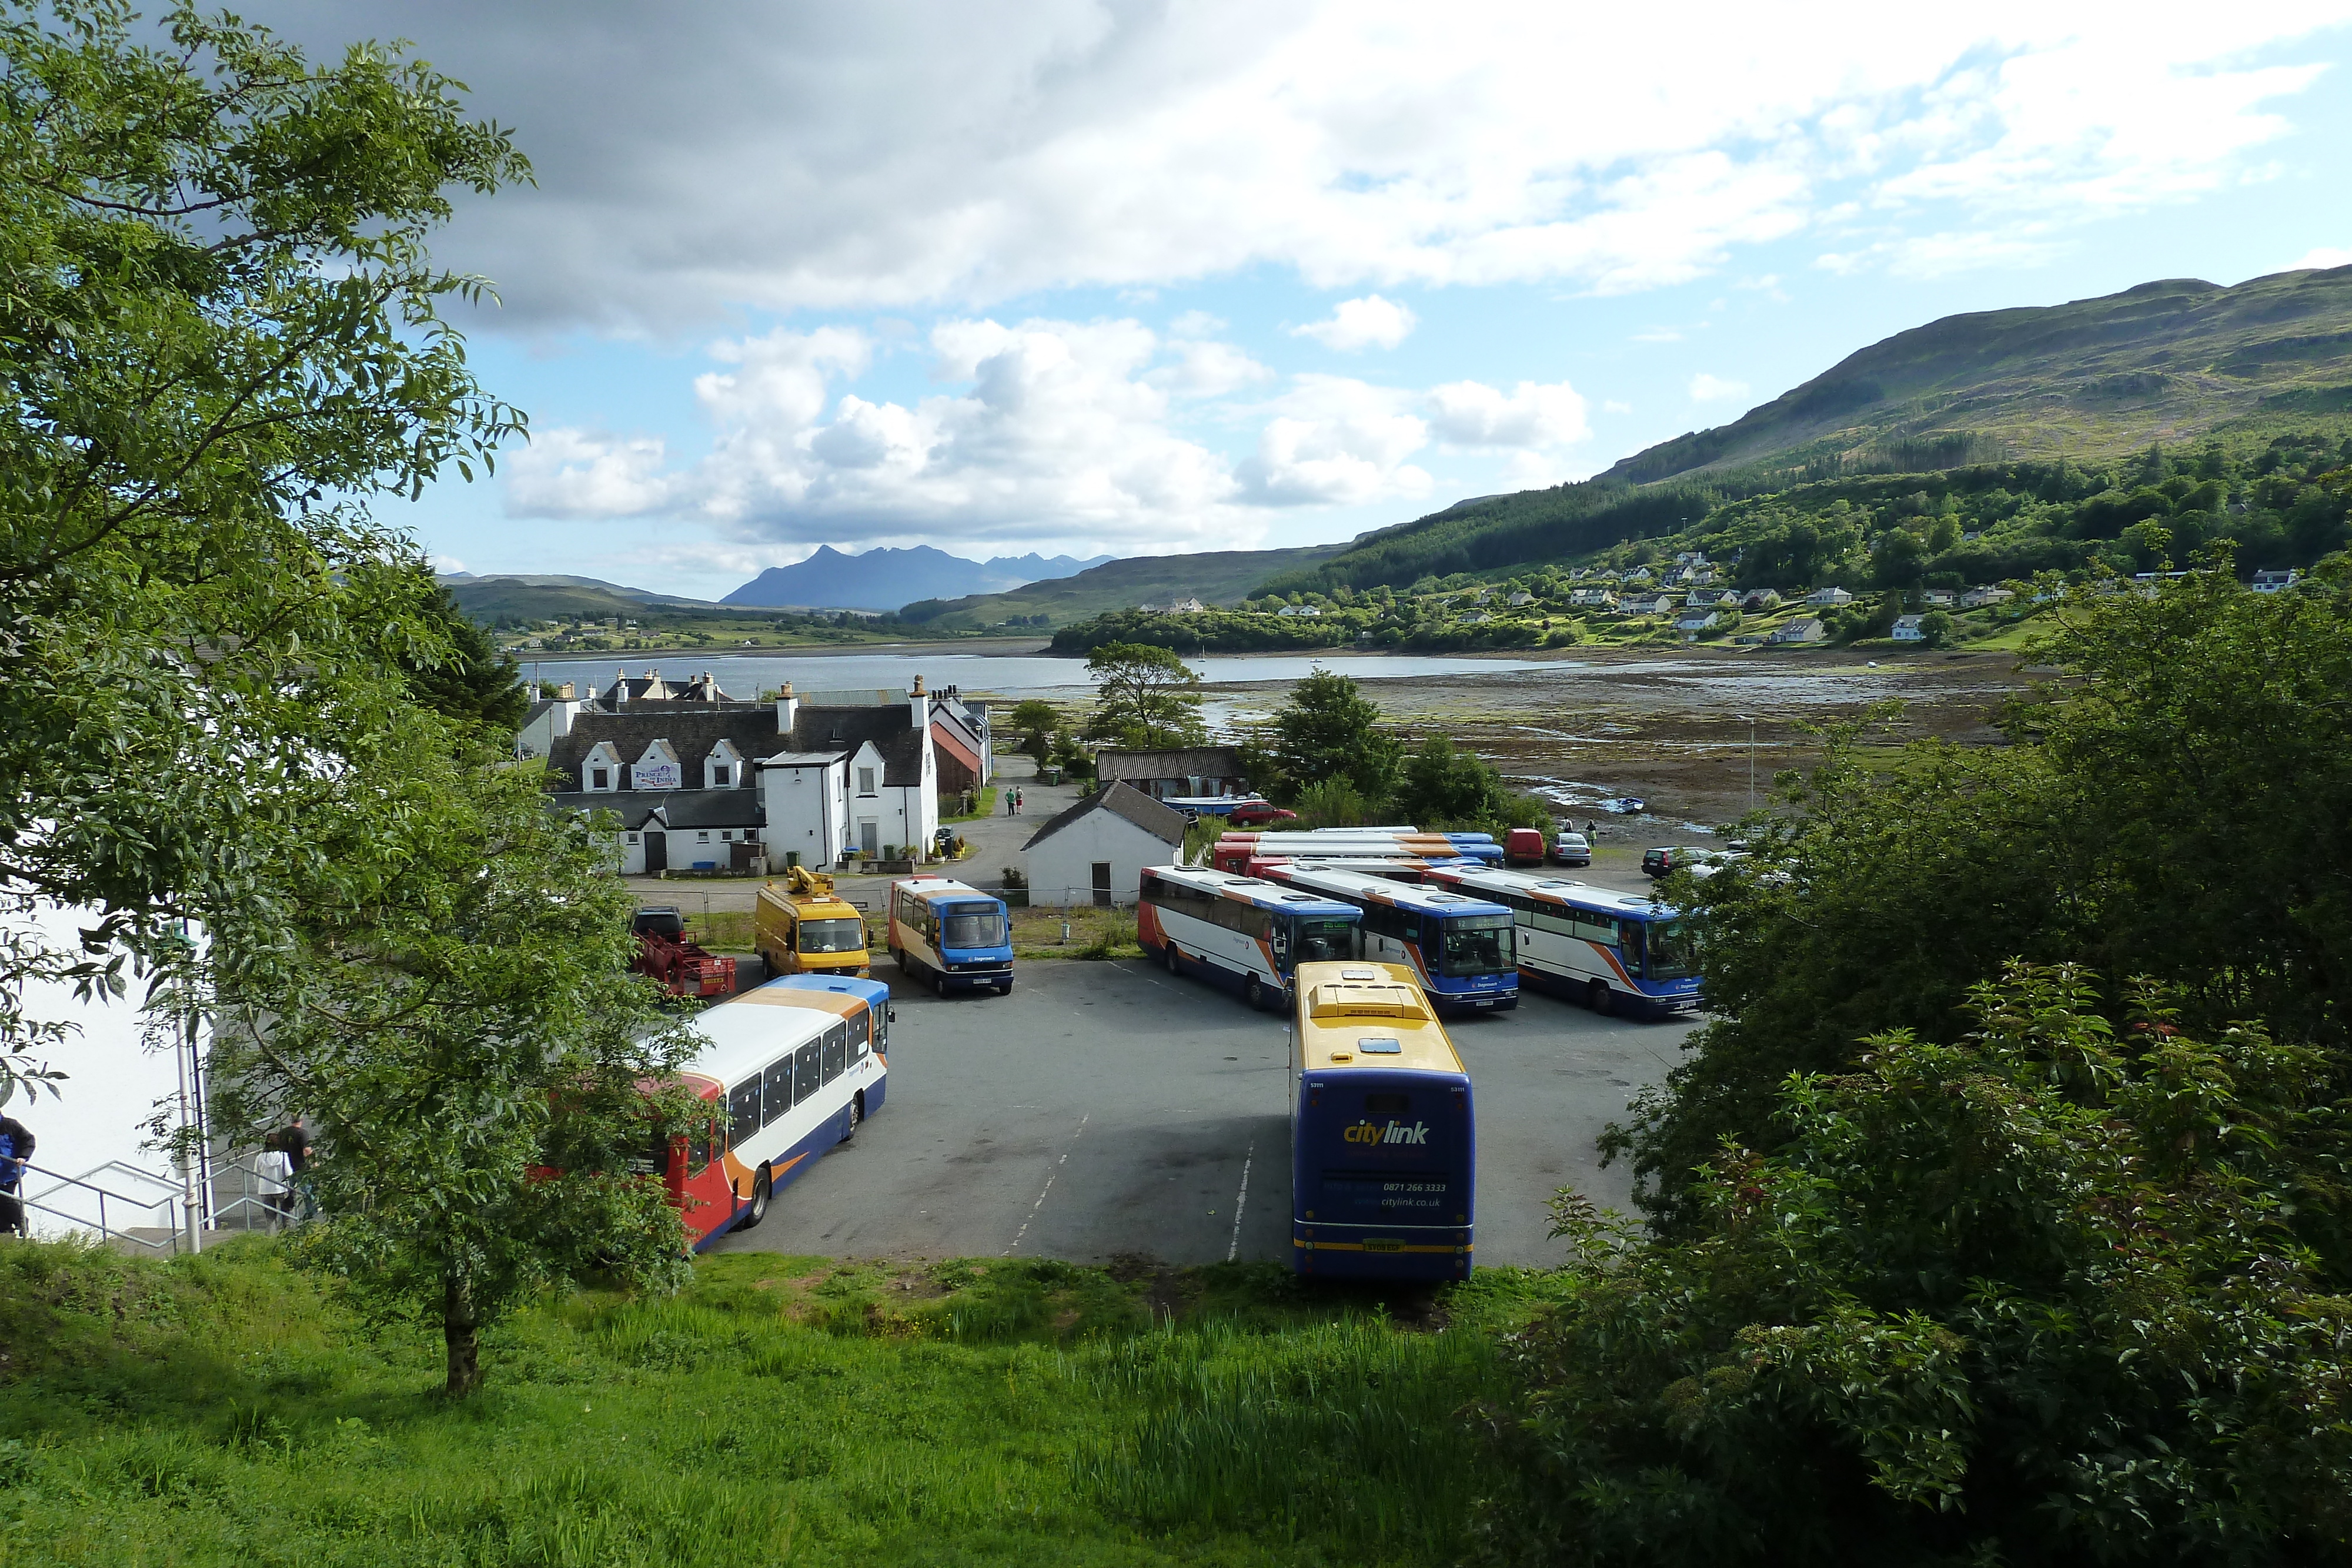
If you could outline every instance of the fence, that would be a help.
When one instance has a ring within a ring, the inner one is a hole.
[[[123,1161],[111,1161],[74,1176],[28,1164],[26,1176],[46,1178],[51,1185],[22,1196],[28,1218],[40,1215],[70,1229],[93,1233],[103,1242],[125,1244],[151,1253],[170,1254],[199,1247],[203,1232],[274,1228],[298,1219],[295,1215],[271,1208],[263,1191],[266,1178],[251,1166],[231,1157],[213,1162],[211,1190],[198,1190],[193,1217],[186,1186],[177,1177],[148,1171]]]

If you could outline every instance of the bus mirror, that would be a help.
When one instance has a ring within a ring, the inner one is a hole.
[[[895,1023],[897,1019],[896,1009],[887,1009],[886,1013],[886,1022]]]

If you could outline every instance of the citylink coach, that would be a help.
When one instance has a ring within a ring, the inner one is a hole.
[[[1518,968],[1524,984],[1579,1000],[1599,1013],[1622,1012],[1657,1019],[1695,1013],[1703,1006],[1696,952],[1681,912],[1636,894],[1622,894],[1573,880],[1505,870],[1460,871],[1433,870],[1430,881],[1506,905],[1515,915]]]
[[[1267,877],[1286,885],[1336,898],[1360,908],[1355,956],[1409,967],[1430,1000],[1439,1009],[1466,1012],[1507,1009],[1518,1005],[1518,977],[1511,909],[1444,886],[1408,885],[1361,871],[1347,862],[1327,866],[1304,861],[1269,868]]]
[[[1147,954],[1163,963],[1171,976],[1195,973],[1240,992],[1252,1008],[1262,1009],[1286,992],[1290,977],[1298,964],[1349,956],[1353,948],[1352,929],[1360,913],[1353,904],[1265,882],[1202,868],[1150,867],[1142,872],[1138,914],[1139,938]]]
[[[944,998],[954,989],[992,989],[999,995],[1010,994],[1014,980],[1008,909],[1003,901],[961,883],[926,874],[894,882],[890,892],[887,945],[892,956],[910,981],[929,976],[936,994]]]
[[[1468,1277],[1474,1255],[1475,1120],[1469,1075],[1408,968],[1386,964],[1317,963],[1298,967],[1292,1034],[1293,1262],[1296,1272],[1317,1277],[1456,1280]]]
[[[789,1184],[881,1107],[887,1085],[887,986],[855,977],[794,976],[778,979],[701,1012],[690,1026],[704,1042],[680,1074],[710,1104],[710,1119],[640,1166],[660,1172],[671,1203],[678,1207],[698,1252],[731,1230],[751,1228],[764,1218],[775,1191]]]

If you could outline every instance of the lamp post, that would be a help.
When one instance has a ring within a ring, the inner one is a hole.
[[[1749,724],[1750,731],[1749,765],[1748,785],[1748,810],[1752,813],[1756,808],[1757,729],[1758,721],[1755,716],[1734,715],[1735,720],[1743,719]]]

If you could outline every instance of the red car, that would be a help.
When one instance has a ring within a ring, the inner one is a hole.
[[[1296,811],[1275,807],[1265,801],[1252,801],[1234,808],[1227,816],[1227,822],[1235,827],[1261,827],[1298,820]]]

